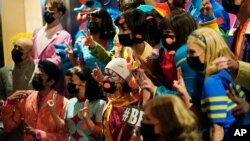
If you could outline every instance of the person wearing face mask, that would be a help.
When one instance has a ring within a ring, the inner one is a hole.
[[[32,34],[28,33],[18,33],[11,38],[11,43],[12,41],[13,48],[11,53],[14,64],[9,66],[6,66],[0,69],[0,99],[4,100],[13,93],[17,90],[23,90],[32,89],[31,81],[32,79],[33,73],[35,69],[35,64],[31,57],[32,48],[33,44],[32,38]]]
[[[206,116],[209,121],[209,136],[208,136],[210,140],[226,140],[230,137],[229,130],[232,125],[236,124],[241,121],[234,117],[232,112],[234,107],[236,107],[236,103],[230,100],[230,99],[227,95],[226,90],[230,88],[230,83],[232,83],[233,87],[236,88],[239,93],[239,96],[244,99],[245,95],[241,88],[236,85],[231,78],[229,71],[225,69],[219,70],[213,62],[216,58],[223,57],[227,57],[232,59],[237,60],[233,53],[232,53],[223,39],[218,33],[211,29],[207,28],[201,28],[191,33],[187,40],[188,48],[188,52],[187,61],[191,68],[197,71],[203,72],[205,78],[201,98],[201,110]],[[183,100],[188,107],[192,107],[191,98],[187,93],[181,93]],[[180,85],[180,81],[176,81],[174,85],[178,91]]]
[[[46,0],[45,3],[45,12],[43,16],[44,20],[47,23],[41,28],[35,29],[33,33],[34,42],[33,47],[33,51],[32,56],[36,64],[38,64],[39,60],[42,59],[48,59],[54,63],[60,68],[61,68],[61,61],[60,57],[56,54],[56,49],[53,44],[69,44],[71,39],[71,37],[69,33],[63,29],[62,25],[61,25],[60,21],[62,17],[65,13],[66,12],[66,8],[62,1],[60,0]],[[55,89],[61,93],[64,94],[64,84],[62,72],[60,72],[61,74],[60,80]]]
[[[102,85],[103,89],[108,95],[108,102],[104,109],[103,114],[103,127],[104,127],[103,131],[104,137],[106,141],[127,141],[131,139],[132,137],[133,131],[133,127],[121,122],[121,120],[123,112],[127,106],[131,105],[135,105],[138,101],[132,96],[131,95],[131,89],[128,84],[131,78],[132,73],[128,70],[127,66],[127,62],[125,59],[121,58],[113,58],[107,65],[105,69],[104,81],[103,81]]]
[[[32,80],[32,85],[35,90],[21,90],[17,91],[7,98],[7,99],[1,110],[1,120],[3,121],[4,129],[7,133],[12,131],[21,125],[22,129],[23,136],[21,139],[25,141],[39,140],[43,140],[58,141],[58,140],[65,141],[68,139],[68,135],[65,131],[58,128],[55,122],[50,114],[49,109],[47,102],[52,99],[55,99],[55,109],[56,113],[62,118],[64,117],[66,107],[68,100],[62,96],[56,91],[53,88],[56,84],[59,78],[59,68],[55,64],[50,61],[46,60],[40,60],[38,66],[34,72],[34,76]]]
[[[18,33],[11,38],[11,40],[13,47],[11,54],[12,55],[12,59],[15,63],[13,65],[5,66],[0,69],[0,100],[4,100],[16,91],[19,90],[26,90],[33,89],[32,84],[32,78],[35,68],[35,64],[31,57],[32,48],[33,44],[32,38],[32,34],[28,33]],[[18,127],[18,128],[10,133],[7,134],[7,140],[14,140],[18,141],[22,136],[20,131],[20,127]]]
[[[153,79],[154,75],[154,68],[158,67],[154,67],[156,63],[154,62],[150,59],[149,58],[153,49],[152,46],[145,41],[145,36],[149,33],[145,30],[147,26],[146,14],[141,11],[142,10],[134,9],[129,9],[131,10],[124,11],[120,16],[116,18],[115,23],[115,25],[117,25],[119,29],[118,35],[114,38],[114,42],[118,40],[115,38],[118,38],[119,42],[115,43],[115,45],[111,51],[106,51],[90,39],[89,42],[94,48],[90,49],[91,53],[92,54],[106,64],[113,58],[118,58],[120,57],[126,59],[127,61],[130,65],[130,69],[133,70],[138,71],[136,70],[142,67],[142,68],[147,69],[147,70]],[[133,89],[138,89],[137,85],[133,82]],[[136,79],[131,79],[134,81]]]
[[[101,140],[102,130],[102,111],[105,104],[104,97],[102,90],[98,83],[93,79],[89,70],[78,66],[70,69],[67,74],[70,78],[67,84],[67,88],[70,94],[75,95],[69,100],[66,108],[65,119],[61,119],[56,113],[53,100],[49,101],[48,104],[50,108],[51,115],[56,122],[58,127],[64,130],[69,133],[69,140],[81,141],[82,140],[90,140],[92,141]],[[77,126],[80,124],[82,126]]]
[[[73,48],[78,50],[78,52],[77,56],[73,57],[73,55],[69,55],[70,59],[72,60],[71,62],[75,65],[80,64],[84,65],[90,69],[91,70],[95,68],[95,61],[102,71],[103,73],[105,66],[105,64],[100,60],[91,54],[90,49],[91,51],[93,50],[94,51],[96,47],[94,46],[98,46],[101,48],[106,51],[108,51],[112,49],[114,45],[113,43],[113,39],[116,33],[115,27],[113,23],[112,19],[110,15],[106,10],[102,8],[97,8],[99,9],[95,9],[87,14],[87,26],[88,32],[86,35],[82,32],[81,31],[81,36],[79,36]],[[68,48],[67,52],[70,53],[70,48]]]
[[[196,116],[189,110],[179,97],[171,95],[167,95],[165,96],[157,97],[149,101],[146,104],[143,108],[144,110],[143,121],[141,122],[140,133],[143,137],[143,141],[185,141],[189,140],[196,141],[201,141],[201,137],[200,133],[198,129],[198,124]]]
[[[199,100],[201,89],[200,83],[196,82],[203,82],[203,80],[200,76],[200,74],[194,71],[187,63],[186,57],[187,53],[187,45],[186,43],[188,35],[197,28],[195,21],[192,16],[188,13],[182,10],[173,10],[170,14],[163,19],[160,24],[160,27],[163,32],[163,36],[161,40],[162,47],[160,50],[160,63],[162,70],[164,74],[164,80],[165,80],[164,84],[156,87],[151,85],[152,82],[146,81],[140,86],[150,90],[153,96],[158,96],[168,94],[177,94],[176,91],[173,91],[173,82],[177,77],[177,72],[176,68],[180,66],[183,71],[183,77],[189,93],[195,103],[200,105]],[[203,6],[201,12],[204,16],[209,17],[205,23],[201,23],[200,26],[206,26],[212,28],[217,31],[219,31],[218,26],[215,19],[211,18],[213,14],[212,7],[208,0],[203,0]]]
[[[151,54],[152,48],[146,41],[145,43],[145,36],[147,32],[145,31],[147,23],[146,19],[146,15],[140,10],[136,9],[132,9],[124,12],[118,17],[116,19],[114,24],[118,26],[119,30],[118,36],[114,37],[115,38],[114,41],[120,41],[116,43],[115,44],[114,48],[110,51],[103,51],[103,49],[97,46],[94,45],[96,45],[94,41],[89,40],[89,42],[93,48],[90,50],[92,54],[106,64],[113,58],[111,57],[120,57],[124,58],[129,62],[127,63],[132,63],[135,58],[134,56],[140,56],[142,60],[146,60],[149,55]],[[137,67],[140,63],[137,61],[135,61]]]

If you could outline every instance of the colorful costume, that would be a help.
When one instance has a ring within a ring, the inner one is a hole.
[[[9,132],[18,127],[21,123],[21,118],[23,118],[28,125],[36,130],[41,139],[41,141],[59,141],[57,140],[63,141],[67,141],[68,139],[68,134],[62,130],[58,128],[49,111],[49,106],[48,108],[47,102],[53,97],[55,98],[55,102],[56,114],[57,114],[62,118],[64,117],[65,113],[65,111],[68,100],[62,96],[58,95],[56,91],[52,90],[41,100],[40,100],[38,95],[38,91],[31,91],[31,94],[26,98],[17,103],[8,105],[8,103],[2,107],[1,118],[3,122],[4,126],[4,131]],[[23,139],[25,140],[23,141],[33,141],[33,138],[29,135],[25,134]],[[42,103],[41,107],[39,109],[38,107],[38,103]]]
[[[207,116],[210,122],[210,124],[218,124],[224,128],[224,135],[227,135],[229,127],[232,125],[235,120],[235,118],[232,113],[233,108],[237,105],[227,96],[226,91],[229,87],[230,82],[231,83],[235,84],[232,80],[230,74],[225,70],[221,70],[211,75],[205,80],[202,93],[201,100],[202,112],[204,112]],[[245,95],[243,91],[237,86],[236,87],[236,88],[241,98],[245,98]]]
[[[88,127],[81,114],[80,111],[84,106],[84,102],[80,102],[77,98],[73,98],[68,101],[68,104],[66,110],[65,116],[69,129],[69,133],[70,135],[69,140],[72,141],[83,141],[81,140],[88,141],[94,141],[98,140],[91,132]],[[105,103],[105,101],[101,100],[97,100],[90,102],[89,109],[90,112],[89,115],[94,123],[97,124],[101,124],[102,122],[102,111],[104,107]]]
[[[132,102],[136,99],[131,96],[132,95],[126,94],[126,95],[118,97],[119,98],[110,98],[107,105],[106,106],[103,113],[104,135],[106,141],[128,141],[131,139],[133,132],[133,127],[121,122],[121,120],[123,112],[127,106],[133,104]]]
[[[230,19],[228,14],[221,5],[220,3],[215,0],[209,0],[213,8],[214,15],[217,19],[217,22],[221,30],[224,34],[228,32],[230,28]],[[204,17],[205,16],[201,15],[200,10],[202,7],[202,1],[200,0],[192,0],[191,5],[188,11],[194,18],[197,22],[198,22],[204,19]]]

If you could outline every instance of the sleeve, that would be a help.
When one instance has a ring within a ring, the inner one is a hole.
[[[4,85],[4,81],[2,77],[3,77],[2,69],[0,69],[0,100],[3,99],[1,100],[5,100],[7,95],[6,94],[5,86]]]
[[[113,55],[114,55],[114,49],[113,49],[110,51],[106,51],[100,44],[96,43],[95,42],[95,47],[93,49],[89,49],[91,54],[97,58],[98,59],[105,64],[106,64],[111,60]]]
[[[249,74],[250,67],[250,63],[246,63],[246,62],[239,61],[239,70],[235,80],[236,83],[249,90],[250,90],[250,84],[249,86],[250,82],[250,72]]]
[[[160,86],[158,86],[154,95],[155,96],[161,96],[169,94],[173,95],[177,95],[177,92],[175,91],[170,90],[165,87],[162,85]]]
[[[21,122],[21,112],[18,110],[21,108],[21,104],[18,104],[18,106],[13,104],[9,105],[10,104],[7,104],[3,105],[3,106],[1,110],[1,119],[3,123],[4,127],[4,131],[6,132],[10,132],[17,128]]]
[[[62,129],[57,129],[56,131],[52,132],[46,132],[42,130],[36,129],[37,132],[39,132],[41,141],[67,141],[68,139],[68,133],[66,132]],[[57,107],[57,111],[61,111],[59,113],[59,117],[62,119],[64,119],[65,115],[66,108],[68,101],[66,98],[61,98],[63,99],[62,102],[58,103],[60,105],[55,107]]]
[[[96,109],[95,123],[102,123],[102,112],[105,105],[105,101],[101,100],[99,100],[97,110]]]
[[[56,49],[54,45],[53,46],[54,54],[49,58],[47,59],[50,61],[54,63],[58,66],[61,67],[61,60],[60,56],[56,54]],[[70,34],[65,31],[61,31],[62,36],[58,36],[58,38],[63,38],[59,40],[62,41],[58,43],[63,44],[69,44],[71,39],[71,38]]]
[[[36,130],[36,138],[40,140],[41,141],[49,141],[47,140],[52,141],[67,141],[68,139],[68,134],[66,133],[62,134],[64,133],[50,133],[37,129]]]
[[[213,16],[209,16],[205,18],[204,18],[203,22],[198,25],[201,27],[205,27],[213,29],[218,32],[220,31],[219,28],[218,23],[217,25],[216,18]]]
[[[213,78],[208,78],[204,83],[202,98],[201,103],[202,112],[205,112],[210,121],[210,123],[215,124],[223,123],[227,117],[228,99],[228,98],[226,95],[226,90],[225,90],[221,81],[217,79]]]

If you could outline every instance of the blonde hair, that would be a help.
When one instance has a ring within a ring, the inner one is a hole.
[[[19,33],[11,37],[11,43],[14,44],[20,39],[23,38],[32,39],[32,34],[30,33]]]
[[[179,97],[171,95],[168,95],[164,96],[156,97],[145,104],[144,109],[149,108],[150,113],[151,112],[152,116],[158,119],[161,130],[161,140],[168,140],[189,141],[197,141],[202,139],[198,130],[198,125],[197,120],[195,116],[185,105]]]
[[[218,71],[218,69],[216,65],[212,63],[215,59],[221,57],[226,57],[235,60],[237,60],[236,56],[232,53],[230,49],[224,40],[220,35],[219,33],[214,30],[210,28],[203,27],[196,30],[189,36],[187,41],[188,45],[190,43],[196,44],[203,48],[205,51],[205,69],[204,71],[206,79],[209,75],[210,75]],[[204,38],[204,42],[203,40]]]

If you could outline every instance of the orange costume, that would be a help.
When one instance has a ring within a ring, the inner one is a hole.
[[[56,91],[52,90],[46,96],[41,99],[40,97],[39,99],[38,91],[31,91],[31,94],[26,98],[14,104],[9,104],[9,102],[2,107],[1,119],[2,119],[4,125],[4,129],[6,132],[10,132],[16,128],[21,124],[22,124],[21,119],[23,118],[28,125],[33,128],[36,132],[36,136],[40,136],[38,137],[41,138],[41,141],[64,141],[68,140],[68,134],[64,131],[59,129],[51,116],[47,103],[47,101],[51,99],[55,99],[55,106],[57,114],[63,119],[65,114],[65,111],[68,100],[62,96],[58,95]],[[35,139],[30,135],[25,134],[24,137],[24,141],[31,141]],[[42,103],[41,104],[40,108],[38,108],[38,103]]]

